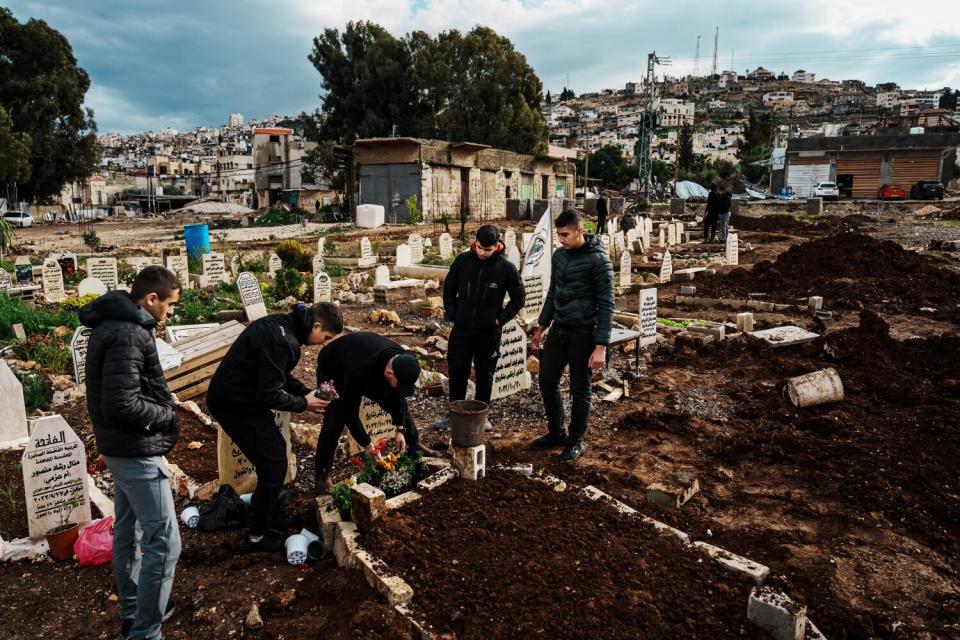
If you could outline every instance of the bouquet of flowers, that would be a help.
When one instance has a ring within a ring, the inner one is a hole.
[[[316,390],[314,394],[317,398],[328,401],[333,401],[339,399],[339,395],[336,389],[333,381],[326,381],[320,385],[320,388]]]

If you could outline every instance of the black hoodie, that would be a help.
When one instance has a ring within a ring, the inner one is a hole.
[[[461,329],[489,329],[504,325],[515,317],[524,304],[525,292],[522,280],[516,267],[504,256],[502,244],[498,244],[496,252],[483,261],[478,257],[474,248],[457,256],[444,280],[443,299],[446,318]],[[511,297],[507,305],[502,305],[507,294]]]
[[[300,359],[301,345],[305,344],[313,323],[310,307],[298,303],[291,313],[272,315],[257,320],[248,326],[232,345],[212,378],[207,397],[208,405],[215,413],[217,409],[234,411],[244,407],[282,411],[302,412],[306,410],[305,395],[311,390],[290,374]]]
[[[171,450],[180,433],[171,394],[168,389],[160,363],[153,332],[157,322],[148,312],[136,304],[126,291],[114,291],[100,297],[81,308],[78,313],[81,322],[92,329],[86,356],[86,387],[87,407],[93,423],[98,450],[104,455],[122,457],[149,457],[163,455]]]
[[[609,344],[614,306],[612,265],[602,245],[594,235],[586,234],[584,244],[573,250],[559,249],[553,252],[551,281],[538,322],[542,326],[547,327],[554,323],[562,329],[573,332],[592,332],[595,346]]]

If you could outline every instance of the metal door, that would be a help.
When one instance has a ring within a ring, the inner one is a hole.
[[[404,201],[411,195],[416,196],[419,204],[420,200],[420,169],[417,163],[403,163],[401,164],[365,165],[360,166],[360,191],[359,204],[376,204],[384,207],[386,223],[407,223],[407,211]]]

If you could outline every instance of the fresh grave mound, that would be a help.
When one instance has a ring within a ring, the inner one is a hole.
[[[893,242],[878,240],[864,234],[848,232],[809,241],[792,247],[772,262],[766,260],[756,263],[751,270],[740,268],[719,277],[705,277],[698,286],[698,295],[745,298],[752,293],[770,294],[775,300],[789,302],[797,298],[818,295],[825,297],[825,306],[858,309],[864,305],[881,306],[888,312],[919,314],[921,307],[937,309],[930,316],[960,323],[960,308],[956,305],[960,295],[960,275],[936,267],[928,259]]]
[[[21,461],[23,450],[0,451],[0,538],[11,540],[29,536],[28,517],[26,506]]]
[[[799,234],[807,234],[813,231],[811,227],[793,216],[784,214],[773,214],[760,217],[737,215],[732,217],[731,224],[737,230]]]
[[[578,639],[585,638],[765,638],[745,620],[746,606],[750,582],[685,546],[671,534],[659,535],[648,525],[571,490],[560,492],[511,472],[492,472],[480,482],[451,481],[380,520],[361,542],[414,588],[413,606],[424,613],[434,632],[454,634],[459,640],[534,637]]]

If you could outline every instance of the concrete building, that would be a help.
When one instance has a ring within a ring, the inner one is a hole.
[[[249,206],[254,202],[255,182],[255,176],[254,159],[253,155],[237,155],[229,154],[226,149],[222,149],[214,164],[214,172],[211,178],[211,193],[220,195],[225,202]]]
[[[228,125],[230,128],[237,129],[242,128],[244,124],[243,117],[241,113],[234,113],[229,115],[228,120]]]
[[[898,105],[900,101],[900,95],[899,91],[892,91],[888,92],[878,92],[876,95],[876,106],[882,108],[892,108]]]
[[[773,80],[775,76],[773,72],[768,70],[761,66],[748,73],[747,78],[755,82],[765,82]]]
[[[407,218],[405,200],[412,195],[416,196],[425,219],[438,220],[445,216],[452,221],[458,219],[463,208],[472,219],[498,219],[506,217],[506,199],[538,199],[572,197],[574,192],[575,168],[570,162],[495,149],[479,144],[400,137],[363,139],[353,144],[354,177],[358,204],[378,204],[384,206],[386,222],[405,222]]]
[[[659,126],[668,127],[677,127],[685,125],[693,125],[695,116],[695,104],[692,102],[686,102],[680,99],[670,98],[658,98],[654,103],[654,110],[657,114]]]
[[[253,128],[253,161],[255,173],[256,204],[258,208],[272,205],[281,200],[290,202],[290,193],[298,191],[302,187],[301,172],[303,168],[303,157],[314,145],[295,138],[293,129],[272,127]]]
[[[801,69],[794,72],[791,77],[791,81],[801,83],[812,83],[816,82],[816,74],[812,72],[808,72]]]
[[[734,71],[722,71],[719,76],[718,87],[722,89],[727,89],[739,84],[738,74]]]
[[[775,106],[781,104],[794,103],[794,96],[793,92],[787,91],[776,91],[764,94],[762,98],[764,104],[768,106]]]

